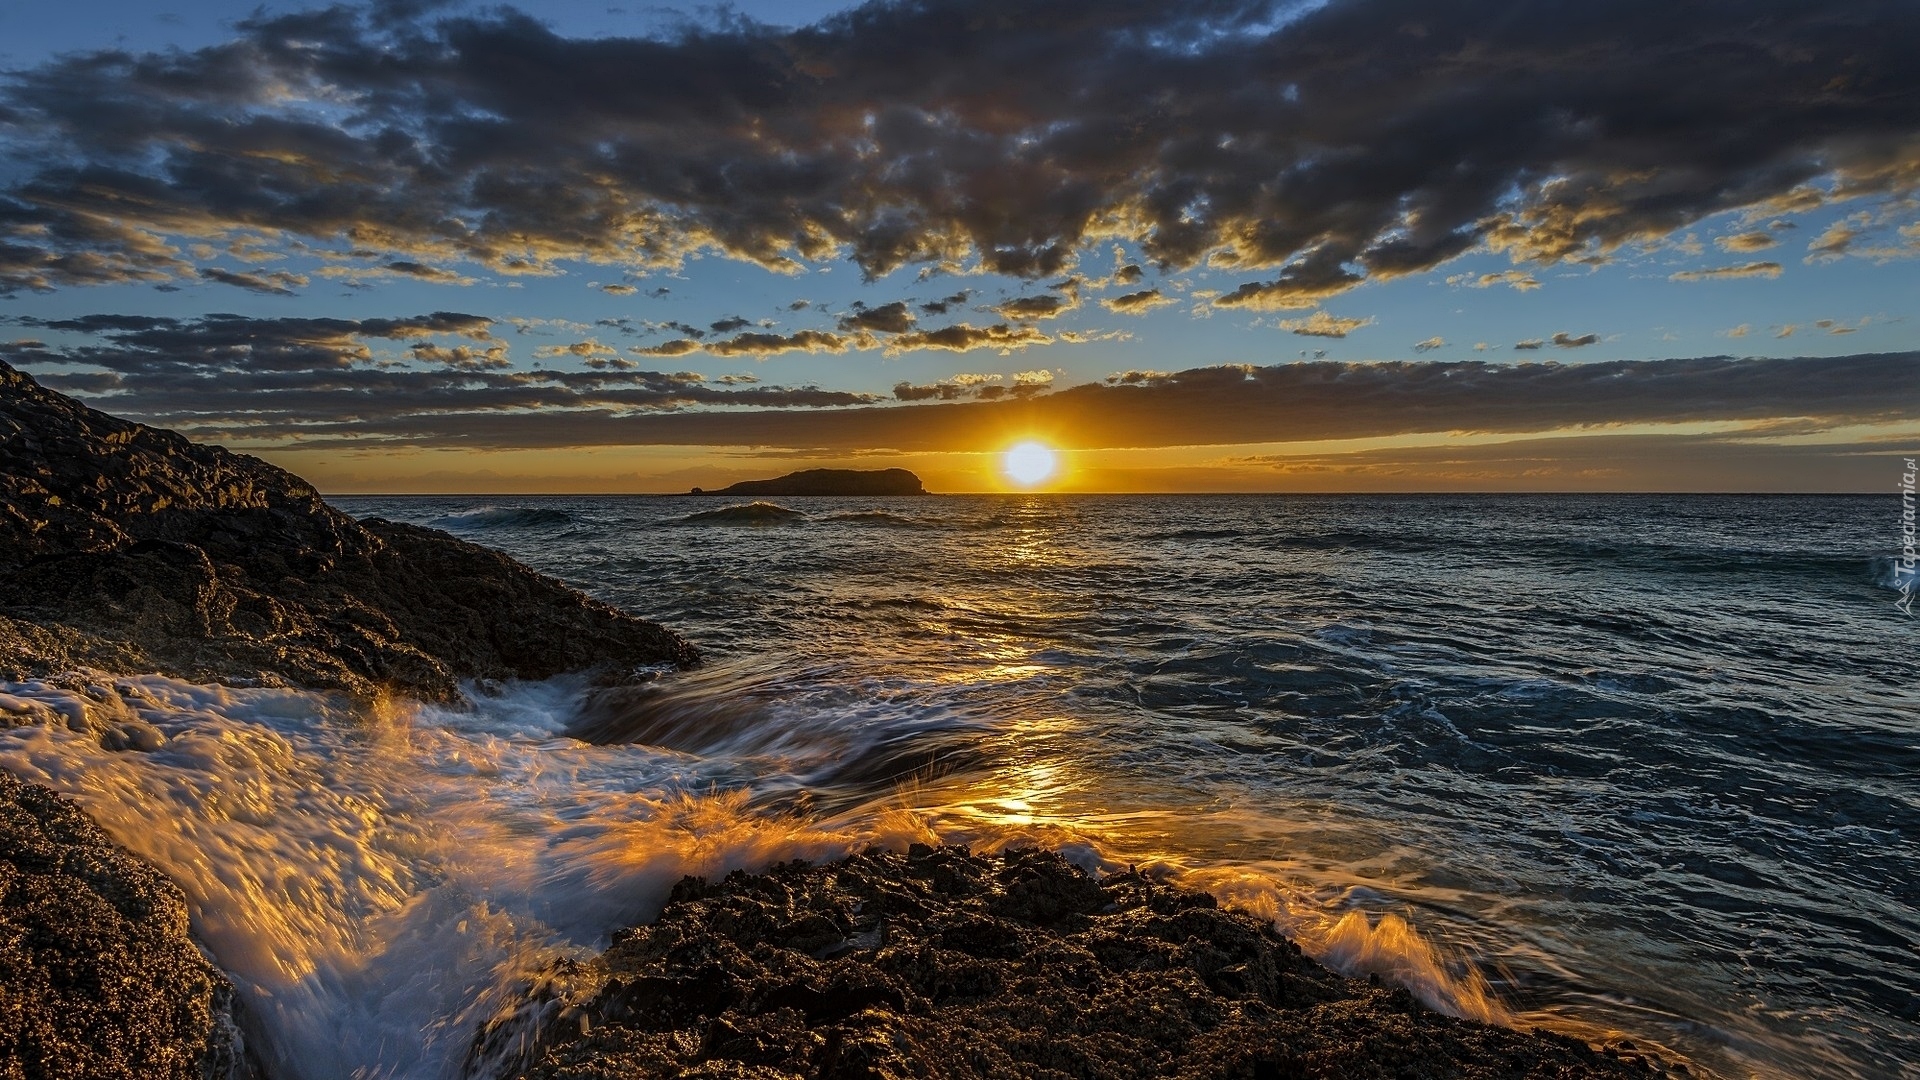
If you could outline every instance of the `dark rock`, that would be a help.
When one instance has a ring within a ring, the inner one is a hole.
[[[1558,1035],[1519,1032],[1451,1018],[1422,1007],[1409,993],[1339,976],[1315,962],[1259,918],[1220,908],[1209,895],[1173,889],[1131,872],[1093,881],[1055,854],[1029,850],[983,859],[961,849],[915,846],[905,855],[870,852],[827,865],[785,864],[760,875],[734,874],[717,884],[690,878],[680,884],[656,923],[621,933],[602,959],[606,981],[598,994],[559,1013],[536,1060],[519,1075],[540,1080],[603,1080],[641,1076],[881,1078],[1309,1078],[1408,1077],[1534,1080],[1647,1076],[1649,1071]]]
[[[205,959],[189,937],[185,898],[169,879],[112,842],[72,802],[0,771],[0,1080],[249,1080],[262,1074],[239,1033],[232,987]]]
[[[850,470],[818,469],[795,472],[774,479],[739,482],[723,489],[711,491],[695,488],[689,494],[697,495],[746,496],[898,496],[927,494],[920,479],[909,470],[895,468],[882,470]]]
[[[545,678],[568,671],[600,669],[617,675],[645,665],[694,663],[694,648],[672,632],[603,604],[494,552],[433,530],[372,519],[361,523],[329,507],[309,484],[262,461],[94,411],[0,363],[0,678],[16,680],[86,665],[113,670],[161,670],[197,681],[260,680],[372,696],[388,691],[426,700],[456,700],[459,679]]]

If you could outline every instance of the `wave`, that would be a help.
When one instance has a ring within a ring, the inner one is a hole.
[[[1899,556],[1879,556],[1872,559],[1870,569],[1873,583],[1881,587],[1896,590],[1920,591],[1920,566],[1906,564]]]
[[[489,506],[434,518],[429,524],[445,529],[458,530],[489,528],[524,528],[572,524],[576,519],[575,515],[557,508],[520,506],[494,507]]]
[[[707,511],[693,512],[678,520],[684,524],[719,524],[764,525],[783,524],[800,521],[810,517],[805,513],[762,500],[750,503],[734,505]]]
[[[1142,539],[1148,541],[1189,540],[1235,539],[1248,535],[1246,530],[1236,528],[1218,529],[1191,528],[1147,533],[1142,535]]]
[[[882,510],[869,510],[845,512],[829,515],[821,519],[829,522],[909,529],[924,529],[941,527],[944,523],[938,519],[926,519],[897,514]]]

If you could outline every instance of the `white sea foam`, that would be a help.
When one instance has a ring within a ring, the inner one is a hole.
[[[681,756],[632,747],[591,747],[555,737],[575,688],[562,683],[519,687],[469,713],[398,706],[362,711],[330,697],[279,690],[233,690],[149,676],[0,685],[0,710],[62,718],[0,732],[0,766],[76,798],[119,842],[165,869],[188,894],[195,933],[239,986],[262,1028],[275,1076],[311,1080],[439,1077],[458,1074],[476,1024],[517,1006],[523,989],[562,956],[581,954],[614,927],[651,916],[682,874],[714,875],[792,857],[822,858],[844,850],[850,840],[782,818],[745,814],[744,795],[690,794]],[[101,735],[144,724],[160,736],[149,751],[107,749]]]
[[[568,957],[585,957],[615,928],[651,917],[683,874],[714,876],[790,858],[824,859],[869,844],[958,841],[986,850],[1039,842],[1060,848],[1090,872],[1140,861],[1123,832],[1019,817],[909,789],[817,821],[751,810],[749,789],[713,792],[713,768],[792,776],[818,772],[800,735],[815,732],[827,756],[847,753],[846,738],[875,722],[857,717],[841,728],[777,711],[759,715],[753,732],[720,732],[715,746],[591,746],[566,737],[582,688],[569,680],[509,686],[468,712],[392,703],[360,707],[335,697],[285,690],[199,686],[157,676],[81,676],[0,686],[0,711],[36,721],[0,733],[0,767],[74,797],[121,843],[165,869],[187,892],[196,934],[243,992],[275,1076],[303,1080],[416,1080],[491,1073],[500,1061],[468,1062],[474,1032],[488,1022],[536,1017],[536,984],[567,993]],[[1396,978],[1439,1009],[1490,1020],[1502,1015],[1477,979],[1448,964],[1402,920],[1329,910],[1258,872],[1185,867],[1161,858],[1159,870],[1264,914],[1342,970]]]

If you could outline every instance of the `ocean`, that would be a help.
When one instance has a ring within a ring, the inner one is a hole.
[[[1601,496],[1004,496],[737,501],[684,497],[395,497],[333,499],[347,513],[426,524],[485,545],[688,635],[707,663],[582,702],[581,680],[473,687],[468,711],[388,701],[372,707],[285,689],[199,686],[138,672],[0,685],[0,697],[147,718],[168,737],[161,748],[127,753],[57,728],[0,730],[0,766],[73,795],[123,843],[162,866],[188,891],[197,934],[244,993],[282,1076],[311,1080],[487,1076],[499,1063],[468,1059],[478,1023],[525,1016],[617,927],[651,916],[677,879],[918,840],[1057,847],[1089,870],[1137,865],[1265,914],[1338,969],[1396,980],[1450,1013],[1666,1049],[1706,1076],[1920,1077],[1920,626],[1895,608],[1901,507],[1893,497]]]

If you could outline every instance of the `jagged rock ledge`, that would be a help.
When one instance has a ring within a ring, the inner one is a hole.
[[[0,679],[16,680],[86,666],[119,671],[160,671],[197,681],[260,681],[369,696],[390,692],[428,701],[458,700],[460,680],[547,677],[595,668],[616,675],[648,665],[695,663],[697,652],[678,634],[589,598],[496,552],[437,531],[375,519],[357,521],[329,507],[308,483],[263,461],[97,412],[0,362]]]
[[[710,491],[694,488],[691,495],[731,496],[915,496],[928,494],[918,476],[905,469],[892,468],[881,470],[853,470],[823,469],[803,470],[772,479],[738,482],[726,488]]]
[[[873,852],[818,866],[797,862],[716,882],[684,879],[656,922],[622,933],[600,960],[598,992],[556,1015],[539,1058],[518,1074],[530,1080],[606,1080],[646,1076],[846,1080],[888,1078],[1286,1078],[1443,1077],[1464,1080],[1592,1080],[1647,1076],[1667,1066],[1632,1052],[1600,1051],[1561,1035],[1498,1028],[1437,1014],[1400,989],[1339,976],[1309,958],[1262,919],[1218,907],[1211,895],[1167,887],[1134,872],[1092,880],[1054,853],[1026,849],[986,859],[960,848],[914,847],[905,855]],[[481,1036],[475,1054],[487,1053],[503,1032]]]
[[[232,988],[189,938],[185,898],[173,881],[114,843],[70,801],[0,771],[0,1076],[85,1078],[89,1080],[257,1080],[263,1073],[246,1046]]]

